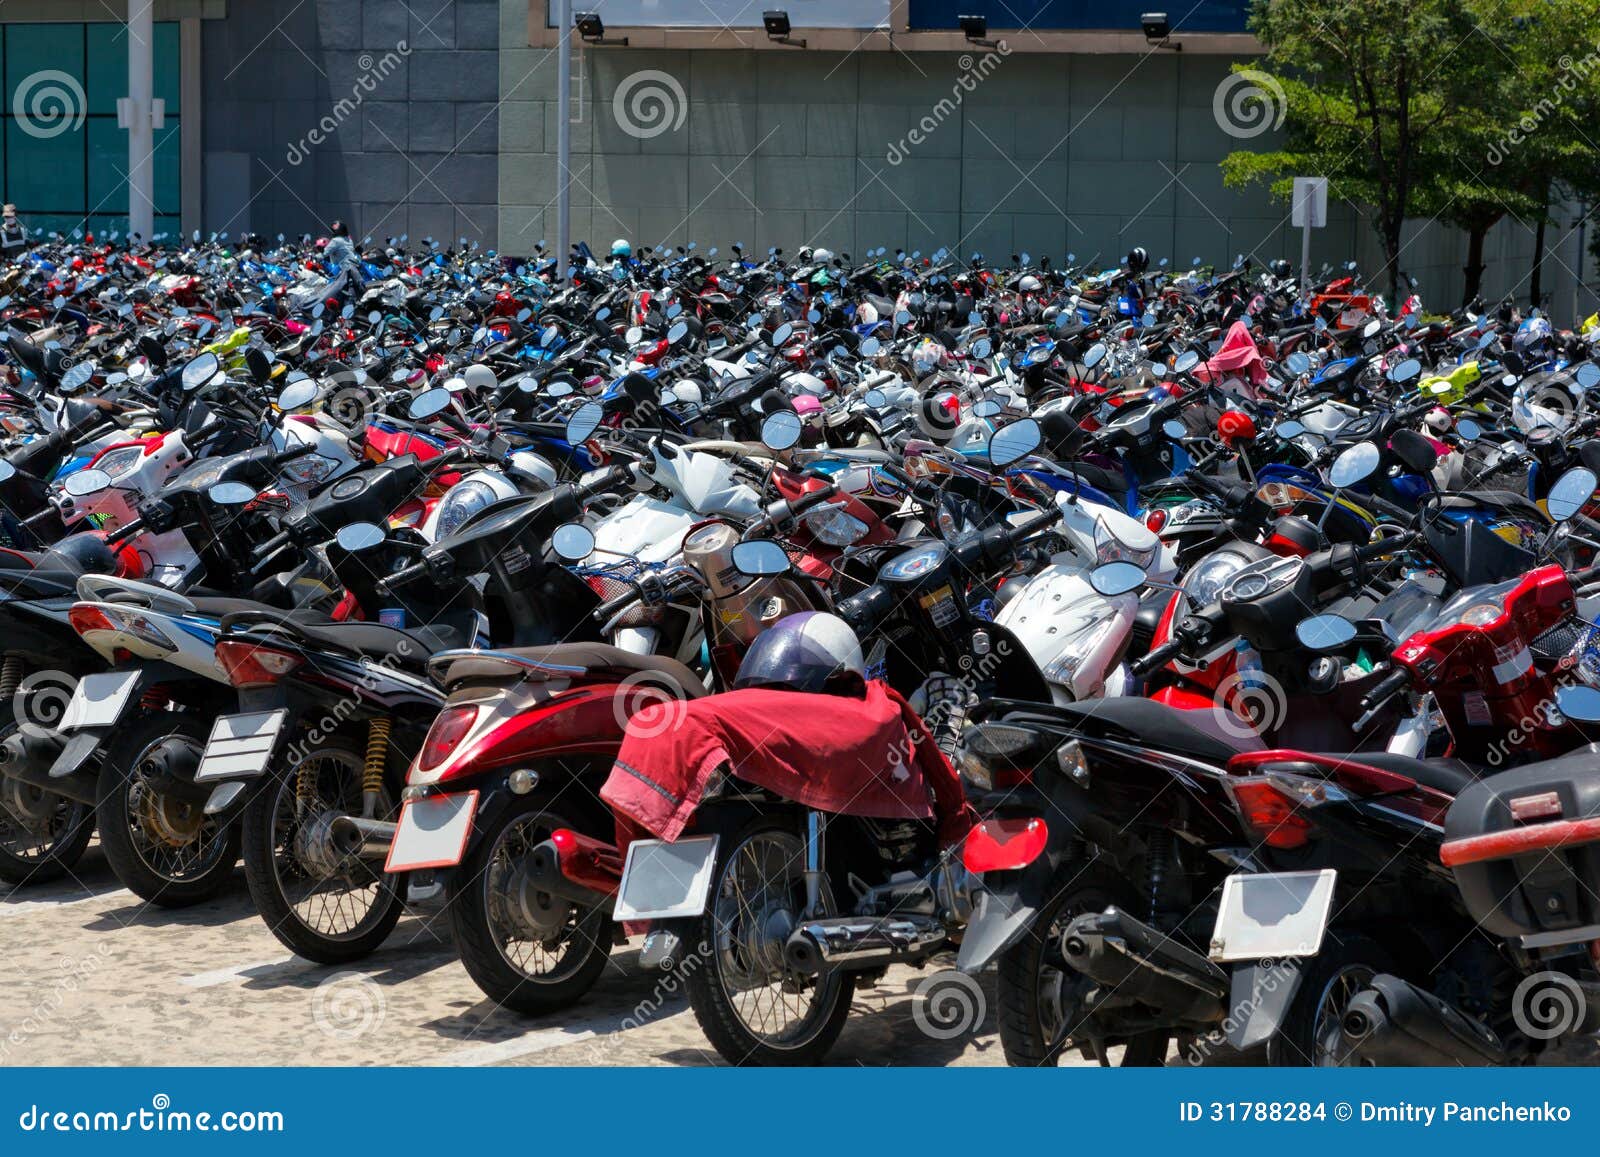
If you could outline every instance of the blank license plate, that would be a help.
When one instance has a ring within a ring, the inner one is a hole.
[[[1333,868],[1316,871],[1280,873],[1234,874],[1225,881],[1210,954],[1212,960],[1220,962],[1315,956],[1320,950],[1334,895],[1337,873]]]
[[[272,757],[287,714],[285,708],[274,711],[232,715],[219,717],[215,722],[195,777],[197,784],[257,776],[265,770]]]
[[[404,803],[385,868],[390,873],[455,866],[462,858],[470,833],[479,793],[475,790],[459,794],[430,796]]]
[[[93,727],[108,727],[117,722],[139,680],[141,671],[134,670],[92,674],[79,679],[60,725],[60,731],[66,732]]]
[[[635,840],[629,846],[614,911],[618,921],[666,919],[699,915],[704,909],[716,858],[718,839],[715,835],[670,842],[655,840]]]

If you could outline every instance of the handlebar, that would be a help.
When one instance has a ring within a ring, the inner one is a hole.
[[[1403,668],[1396,667],[1366,694],[1359,703],[1364,712],[1352,725],[1352,730],[1360,731],[1364,729],[1392,697],[1404,689],[1410,682],[1410,672]]]
[[[1182,653],[1185,644],[1182,639],[1174,638],[1131,663],[1129,668],[1131,673],[1137,676],[1141,676],[1165,664]]]

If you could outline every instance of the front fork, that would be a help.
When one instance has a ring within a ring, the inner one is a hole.
[[[825,870],[825,846],[827,819],[826,814],[815,810],[809,810],[806,814],[805,863],[803,876],[805,884],[806,902],[805,916],[810,919],[824,915],[821,901]]]

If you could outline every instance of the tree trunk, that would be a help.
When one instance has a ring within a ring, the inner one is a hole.
[[[1542,266],[1545,244],[1546,221],[1542,215],[1537,224],[1535,234],[1535,245],[1532,263],[1529,291],[1530,304],[1534,307],[1540,307],[1542,299]]]
[[[1381,229],[1381,234],[1384,250],[1389,299],[1392,307],[1397,311],[1400,302],[1399,289],[1399,258],[1403,220],[1403,215],[1396,215],[1395,219],[1383,221]]]
[[[1468,253],[1463,271],[1465,276],[1464,289],[1461,303],[1463,307],[1469,305],[1479,294],[1485,269],[1483,254],[1486,235],[1491,225],[1475,225],[1468,230]]]

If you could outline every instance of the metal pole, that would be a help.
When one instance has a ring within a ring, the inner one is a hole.
[[[1309,292],[1309,265],[1311,248],[1312,214],[1316,199],[1311,184],[1303,185],[1304,192],[1301,258],[1301,291],[1303,295]]]
[[[129,0],[127,31],[128,51],[129,135],[128,139],[129,227],[131,233],[136,233],[148,244],[154,232],[153,130],[152,119],[153,76],[153,0]]]
[[[558,116],[557,153],[558,177],[557,207],[558,219],[556,235],[559,279],[565,280],[568,274],[570,243],[571,90],[572,48],[571,44],[572,22],[569,0],[554,0],[555,21],[560,37],[558,52]]]

